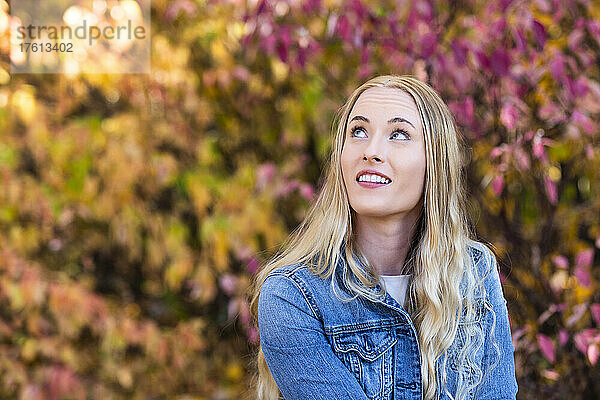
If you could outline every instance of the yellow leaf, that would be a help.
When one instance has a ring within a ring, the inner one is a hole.
[[[179,289],[183,280],[190,274],[192,270],[193,264],[189,256],[187,256],[177,258],[174,262],[170,264],[165,273],[165,279],[169,288],[175,290]]]
[[[242,369],[238,363],[232,363],[227,366],[226,371],[226,377],[231,380],[233,381],[237,381],[241,378],[243,373]]]
[[[21,354],[22,358],[26,361],[32,361],[35,357],[37,353],[38,347],[37,343],[34,339],[28,338],[25,342],[21,350]]]

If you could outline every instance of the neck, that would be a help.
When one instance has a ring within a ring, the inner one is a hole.
[[[420,212],[420,208],[416,207],[409,212],[395,215],[384,218],[360,215],[356,214],[355,232],[356,244],[359,250],[373,266],[379,275],[396,275],[413,273],[404,268],[404,263],[410,248],[412,236],[415,230]]]

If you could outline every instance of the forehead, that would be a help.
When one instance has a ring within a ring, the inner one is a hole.
[[[349,116],[349,120],[356,115],[361,115],[366,117],[371,120],[373,118],[380,118],[387,120],[394,117],[402,117],[412,122],[415,127],[420,127],[420,117],[415,102],[409,94],[402,90],[397,88],[381,87],[372,87],[360,94],[351,111]]]

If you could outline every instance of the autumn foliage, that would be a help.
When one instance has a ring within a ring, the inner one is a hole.
[[[0,397],[28,399],[143,398],[249,398],[257,333],[249,316],[247,292],[253,275],[301,220],[319,184],[319,178],[330,149],[331,124],[336,110],[355,87],[377,73],[413,74],[431,84],[448,103],[472,152],[467,173],[470,215],[481,237],[495,245],[511,320],[520,398],[583,399],[600,397],[600,147],[600,3],[591,0],[479,1],[256,1],[152,0],[152,73],[147,75],[11,75],[9,61],[9,4],[0,1],[0,315]]]

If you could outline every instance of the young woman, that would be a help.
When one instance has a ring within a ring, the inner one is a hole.
[[[261,346],[258,355],[258,398],[275,400],[281,393],[286,400],[303,399],[515,399],[517,390],[512,344],[507,309],[494,256],[487,246],[472,239],[466,212],[462,173],[464,162],[461,141],[448,108],[430,86],[411,77],[386,75],[373,78],[356,89],[338,113],[332,154],[320,193],[299,228],[288,238],[281,251],[258,274],[251,308],[258,325]]]

